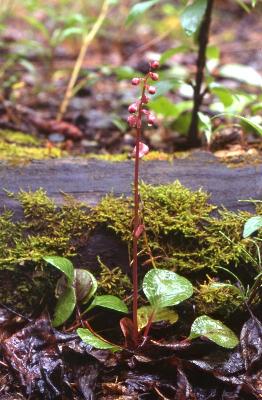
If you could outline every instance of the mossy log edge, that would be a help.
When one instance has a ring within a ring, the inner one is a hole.
[[[41,187],[47,192],[48,196],[55,200],[58,205],[63,201],[63,193],[67,193],[90,205],[95,205],[104,196],[109,193],[117,195],[130,195],[133,178],[133,161],[112,163],[98,160],[85,160],[79,159],[60,159],[44,161],[34,161],[24,166],[10,166],[4,162],[0,163],[0,212],[7,208],[12,210],[19,216],[19,204],[8,197],[6,191],[17,193],[20,189],[34,191]],[[262,200],[262,165],[248,166],[232,169],[221,163],[209,152],[197,151],[185,159],[177,159],[172,162],[162,161],[150,161],[141,163],[141,178],[144,182],[157,185],[173,182],[178,179],[184,186],[194,190],[201,188],[211,194],[210,202],[233,211],[242,210],[253,211],[252,203],[240,201],[251,199]]]

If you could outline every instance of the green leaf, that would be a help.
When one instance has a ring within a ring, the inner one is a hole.
[[[240,116],[235,116],[239,119],[244,122],[252,128],[261,135],[262,135],[262,126],[258,124],[252,120],[252,117],[248,118]]]
[[[141,74],[136,72],[134,69],[128,66],[121,66],[119,67],[113,68],[113,72],[116,74],[117,78],[121,80],[122,79],[132,79],[134,76],[135,75],[139,77]]]
[[[138,329],[140,330],[145,327],[148,323],[153,313],[153,317],[152,322],[166,321],[172,324],[173,324],[178,320],[178,316],[177,312],[171,309],[167,308],[163,308],[158,310],[151,306],[144,306],[138,309]]]
[[[143,290],[145,295],[149,301],[151,305],[157,308],[162,308],[178,304],[183,301],[192,296],[193,292],[193,287],[191,283],[185,278],[171,271],[160,269],[152,269],[145,275],[143,283]]]
[[[230,90],[223,86],[216,83],[212,83],[209,87],[210,87],[211,92],[216,95],[223,104],[225,107],[229,107],[233,102],[234,101],[234,97],[231,93]]]
[[[187,35],[192,36],[198,29],[201,23],[205,13],[207,5],[207,0],[195,0],[192,4],[186,7],[181,15],[181,24]]]
[[[73,284],[74,278],[74,267],[70,260],[67,259],[63,257],[57,256],[47,256],[42,258],[49,264],[53,266],[62,272],[67,276],[69,284]]]
[[[211,119],[208,115],[201,113],[203,112],[198,112],[198,116],[205,134],[206,139],[208,144],[210,144],[212,137],[212,124]]]
[[[230,116],[239,119],[244,122],[252,128],[261,135],[262,135],[262,126],[253,121],[252,118],[250,118],[242,117],[242,116],[229,113],[221,113],[216,115],[211,119],[221,116]]]
[[[226,78],[230,78],[235,79],[248,84],[260,87],[262,87],[262,76],[253,68],[249,66],[237,64],[228,64],[220,68],[220,75]]]
[[[86,32],[85,31],[83,27],[78,27],[74,26],[65,29],[61,31],[59,40],[62,41],[70,37],[78,35],[82,35]]]
[[[82,269],[77,269],[76,268],[74,276],[75,275],[74,283],[77,299],[79,301],[83,303],[86,303],[93,297],[97,290],[97,286],[98,286],[96,278],[89,271]]]
[[[150,109],[151,109],[157,114],[159,114],[165,117],[171,117],[175,119],[185,111],[186,111],[192,108],[192,102],[190,101],[181,102],[177,103],[176,104],[171,102],[168,98],[160,96],[154,100],[151,101],[149,105]]]
[[[139,2],[132,7],[128,15],[126,20],[126,24],[132,24],[136,19],[142,15],[148,10],[160,1],[158,0],[149,0],[147,1]]]
[[[54,327],[56,327],[62,325],[71,315],[75,307],[76,303],[76,296],[74,288],[70,287],[67,287],[64,292],[63,292],[59,298],[55,308],[54,317],[52,323]]]
[[[252,4],[251,2],[252,7],[255,7],[257,2],[257,0],[252,0]]]
[[[179,85],[178,80],[174,79],[163,80],[161,79],[162,80],[157,82],[153,85],[156,87],[156,93],[154,96],[155,101],[157,98],[162,97],[172,90],[178,87]]]
[[[125,133],[127,129],[127,123],[122,119],[119,117],[115,115],[113,115],[112,118],[112,122],[119,130],[120,131],[123,133]]]
[[[218,47],[213,45],[210,45],[207,47],[206,56],[209,59],[219,59],[220,55],[220,51]]]
[[[39,31],[43,35],[45,39],[49,40],[50,38],[50,34],[44,23],[43,23],[38,19],[33,16],[30,16],[28,15],[23,17],[23,19],[33,28],[34,28]]]
[[[163,64],[169,59],[176,54],[181,53],[183,53],[187,51],[189,49],[185,46],[181,46],[183,45],[176,47],[177,48],[172,48],[166,51],[161,55],[160,60],[159,59],[160,64]]]
[[[244,226],[243,237],[244,238],[246,238],[250,236],[255,232],[261,228],[262,228],[262,216],[256,216],[249,218],[246,222]]]
[[[119,298],[115,296],[111,295],[102,295],[100,296],[96,296],[91,304],[87,310],[87,311],[97,306],[98,306],[110,309],[124,313],[128,313],[128,309],[125,303]]]
[[[247,6],[243,0],[236,0],[236,1],[248,14],[250,11],[250,10],[248,6]]]
[[[192,324],[189,339],[193,339],[200,336],[204,336],[218,345],[227,348],[234,348],[239,342],[238,338],[231,329],[224,325],[221,321],[213,319],[205,315],[204,315],[197,318]]]
[[[89,330],[87,329],[79,328],[78,330],[77,328],[77,333],[82,340],[83,341],[97,349],[106,349],[110,350],[114,352],[119,351],[121,351],[121,347],[118,346],[110,343],[96,335]]]

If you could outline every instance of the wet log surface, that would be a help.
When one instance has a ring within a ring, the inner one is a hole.
[[[59,204],[63,201],[63,193],[67,193],[90,205],[94,205],[107,193],[130,195],[133,176],[133,162],[129,161],[118,163],[112,163],[96,160],[70,159],[61,159],[57,160],[35,161],[25,166],[11,166],[4,163],[0,163],[0,211],[7,207],[19,214],[19,205],[13,200],[7,197],[6,191],[16,192],[20,189],[33,191],[41,187],[47,191],[48,195]],[[147,183],[159,185],[172,182],[178,179],[183,185],[194,190],[200,188],[210,193],[210,201],[219,206],[224,206],[231,210],[253,210],[252,204],[247,202],[239,202],[239,200],[256,199],[262,199],[262,165],[246,166],[239,168],[228,168],[209,153],[197,151],[187,158],[174,160],[173,162],[161,161],[150,161],[141,163],[141,179]]]

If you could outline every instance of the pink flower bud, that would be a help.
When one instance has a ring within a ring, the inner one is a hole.
[[[137,121],[137,116],[133,115],[130,115],[127,120],[130,127],[136,127]]]
[[[149,97],[146,95],[144,95],[141,100],[142,103],[147,104],[149,101]]]
[[[149,110],[145,109],[143,109],[141,110],[143,114],[148,115],[149,114]]]
[[[141,158],[149,152],[149,147],[145,144],[141,142],[139,142],[139,158]],[[135,157],[136,155],[136,145],[133,151],[132,156]]]
[[[132,84],[132,85],[136,86],[139,85],[140,81],[140,78],[134,77],[131,82]]]
[[[129,113],[135,113],[137,110],[137,106],[134,102],[133,104],[131,104],[128,108]]]
[[[149,86],[148,88],[148,92],[153,95],[154,94],[156,93],[156,88],[153,86]]]
[[[134,236],[138,239],[141,235],[143,232],[145,228],[146,227],[142,224],[141,224],[139,225],[138,225],[136,229],[134,231]]]
[[[152,80],[157,81],[159,79],[159,75],[157,73],[151,72],[149,74]]]
[[[156,122],[156,118],[154,114],[150,113],[149,113],[147,117],[147,121],[149,126],[155,125],[153,124]]]
[[[152,69],[156,69],[159,68],[159,62],[155,60],[150,62],[150,66]]]

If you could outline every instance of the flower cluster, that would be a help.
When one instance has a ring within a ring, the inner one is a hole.
[[[153,95],[157,92],[155,86],[148,84],[148,80],[157,81],[159,78],[158,74],[153,71],[159,67],[159,61],[151,61],[149,65],[150,66],[149,71],[146,76],[142,78],[134,77],[131,82],[134,86],[142,85],[142,94],[140,98],[135,102],[131,104],[128,108],[129,113],[132,114],[128,118],[128,122],[130,127],[134,127],[135,128],[140,129],[142,124],[142,115],[145,114],[148,126],[154,125],[156,121],[155,115],[147,109],[146,110],[145,105],[149,103],[149,98],[148,94]]]

